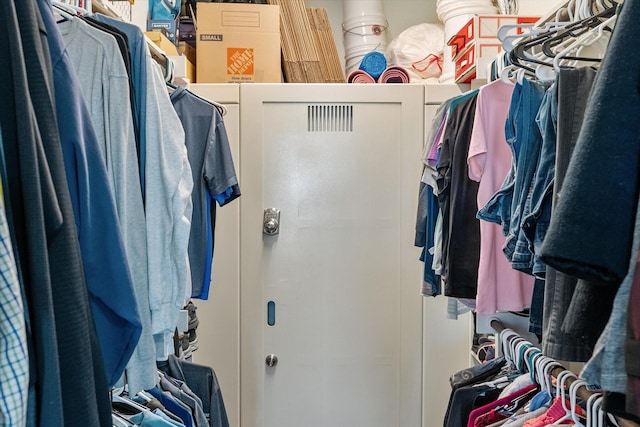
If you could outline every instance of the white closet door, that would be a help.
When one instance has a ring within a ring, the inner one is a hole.
[[[268,85],[254,84],[241,86],[241,182],[243,190],[241,216],[241,411],[242,426],[287,427],[419,427],[422,416],[422,299],[420,293],[419,250],[413,246],[421,147],[423,142],[423,87],[406,85]],[[278,235],[263,235],[263,209],[276,208],[281,211]],[[278,364],[267,366],[266,357],[276,355]]]

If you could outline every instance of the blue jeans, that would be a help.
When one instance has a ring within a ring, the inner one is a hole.
[[[555,172],[558,104],[557,84],[554,84],[546,93],[536,119],[537,124],[541,132],[542,138],[542,144],[536,173],[531,194],[531,212],[524,217],[521,229],[529,246],[529,250],[534,254],[533,259],[532,272],[534,276],[544,278],[546,274],[546,264],[543,263],[538,254],[547,231],[551,216]]]
[[[531,265],[533,256],[523,234],[522,239],[519,238],[522,220],[531,209],[531,199],[529,195],[536,172],[542,141],[540,130],[535,124],[535,120],[541,105],[548,84],[526,80],[522,81],[522,92],[521,101],[512,126],[508,122],[505,130],[507,142],[514,148],[519,143],[520,149],[516,161],[516,170],[511,209],[511,218],[509,230],[503,251],[516,269],[531,273]]]

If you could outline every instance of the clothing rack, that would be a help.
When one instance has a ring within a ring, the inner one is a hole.
[[[585,385],[580,385],[577,391],[577,395],[586,402],[591,397],[599,393],[588,390]],[[504,331],[512,330],[503,324],[499,319],[493,318],[490,322],[491,327],[501,335]],[[640,425],[632,421],[616,417],[615,416],[616,421],[620,427],[640,427]],[[567,369],[558,362],[559,365],[550,370],[550,375],[555,378],[558,378],[559,374]],[[568,388],[579,379],[570,377],[565,380],[566,387]],[[496,341],[500,343],[500,340]]]

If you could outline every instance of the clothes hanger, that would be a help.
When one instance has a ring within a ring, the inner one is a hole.
[[[91,13],[85,9],[71,4],[62,2],[57,0],[51,0],[51,4],[59,9],[63,9],[73,15],[91,15]]]
[[[562,417],[550,426],[558,426],[571,419],[571,409],[566,405],[567,401],[566,395],[567,389],[565,386],[568,378],[572,378],[577,379],[577,377],[572,371],[566,370],[560,373],[556,378],[556,398],[560,397],[562,407],[565,413]]]
[[[574,67],[579,61],[600,62],[604,56],[610,35],[612,30],[611,27],[616,23],[617,15],[614,15],[602,23],[592,31],[577,39],[572,43],[557,53],[553,60],[554,69],[558,72],[562,68],[561,61],[570,60],[574,60]],[[586,57],[582,54],[585,48],[595,46],[596,51],[594,53],[598,57]],[[568,56],[575,51],[578,56]]]
[[[592,394],[587,401],[586,406],[586,410],[587,414],[586,423],[585,427],[595,427],[594,422],[593,408],[595,401],[602,395],[598,394]]]
[[[580,387],[588,385],[583,379],[578,379],[571,384],[569,390],[570,400],[571,418],[577,427],[585,427],[578,415],[577,410],[578,409],[577,404],[577,393]]]
[[[502,354],[508,362],[512,361],[512,355],[510,351],[509,342],[509,338],[519,336],[516,332],[511,329],[504,329],[499,335],[499,340],[502,350]]]
[[[221,116],[225,116],[227,114],[228,110],[226,106],[215,101],[210,100],[202,97],[185,88],[189,93],[193,96],[215,107]],[[169,81],[165,83],[168,87],[174,90],[178,88],[179,86]]]
[[[530,368],[530,374],[532,381],[539,384],[543,389],[544,383],[540,381],[538,370],[538,363],[540,359],[545,357],[541,351],[533,353],[530,358],[529,362]]]
[[[557,367],[564,369],[564,368],[560,363],[553,359],[544,356],[543,363],[541,361],[541,366],[539,370],[542,373],[540,385],[544,384],[544,388],[551,394],[554,388],[551,379],[552,377],[551,370]]]
[[[112,403],[120,403],[125,405],[131,409],[137,412],[137,413],[147,411],[150,409],[138,403],[131,399],[120,394],[112,394]]]
[[[518,344],[526,340],[520,336],[517,336],[511,340],[509,344],[509,347],[511,355],[511,359],[515,367],[517,368],[517,360],[518,354],[516,350]]]
[[[604,397],[602,396],[598,398],[594,404],[594,411],[596,412],[596,416],[594,421],[597,423],[593,426],[595,427],[606,427],[606,418],[605,413],[602,409],[602,405],[604,402]]]
[[[532,360],[532,356],[535,354],[542,354],[541,350],[534,346],[531,347],[525,350],[525,355],[524,353],[526,367],[529,373],[533,372]]]
[[[572,38],[575,39],[592,30],[600,25],[602,21],[616,15],[617,11],[617,7],[611,7],[598,14],[590,16],[582,20],[570,24],[565,27],[563,31],[553,36],[541,41],[542,51],[545,55],[551,58],[555,57],[555,53],[554,48],[564,42],[569,36],[569,44]]]
[[[525,354],[527,350],[533,346],[533,344],[525,340],[525,341],[519,343],[516,347],[516,368],[521,374],[525,373],[526,366],[525,359]]]
[[[52,3],[54,16],[61,18],[61,19],[56,20],[56,24],[59,24],[63,22],[67,22],[73,19],[78,16],[75,10],[69,7],[70,5],[53,0]]]
[[[504,67],[501,72],[500,71],[499,77],[504,83],[512,85],[515,85],[516,82],[515,77],[515,72],[517,69],[516,65],[511,64],[509,65]]]
[[[553,63],[538,55],[542,52],[546,57],[551,58],[556,57],[553,48],[569,38],[576,38],[600,24],[601,19],[605,19],[614,15],[616,11],[617,7],[612,7],[607,9],[601,13],[579,21],[571,22],[563,26],[556,27],[546,32],[541,33],[535,37],[521,41],[517,44],[509,54],[513,63],[530,71],[535,72],[535,70],[522,64],[522,61],[545,66],[552,67]],[[539,48],[541,51],[531,52]]]

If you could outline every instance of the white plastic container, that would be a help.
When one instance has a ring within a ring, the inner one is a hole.
[[[372,51],[378,51],[384,53],[387,46],[386,31],[389,25],[383,10],[382,0],[343,0],[343,20],[342,25],[345,54],[345,71],[347,75],[352,71],[357,69],[364,55]]]

